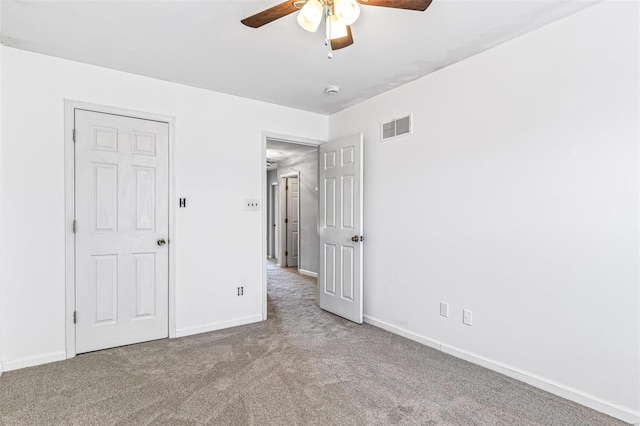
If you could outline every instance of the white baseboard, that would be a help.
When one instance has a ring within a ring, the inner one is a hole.
[[[195,327],[180,329],[176,330],[175,337],[182,337],[202,333],[258,322],[263,320],[262,314],[216,323]],[[10,371],[32,366],[65,360],[66,358],[66,352],[56,352],[39,356],[0,363],[0,372],[5,371]]]
[[[301,274],[317,278],[318,274],[315,272],[310,271],[302,269],[300,269],[297,271]]]
[[[1,377],[4,371],[4,366],[2,362],[0,362],[0,377]]]
[[[457,348],[393,325],[383,321],[364,315],[364,321],[369,324],[457,357],[510,377],[595,410],[636,425],[640,423],[640,412],[627,407],[618,405],[554,381],[497,361]]]
[[[262,314],[226,321],[215,323],[194,327],[185,328],[176,330],[176,337],[183,337],[203,333],[209,332],[232,327],[263,321]]]
[[[46,354],[34,357],[27,358],[10,361],[4,361],[2,368],[6,371],[10,371],[33,366],[64,360],[66,359],[66,352],[58,352]]]

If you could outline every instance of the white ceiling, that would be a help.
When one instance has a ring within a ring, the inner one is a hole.
[[[328,59],[322,31],[310,34],[299,27],[293,14],[257,29],[248,28],[240,23],[241,19],[279,3],[279,1],[219,0],[215,1],[44,1],[2,0],[2,43],[9,46],[240,96],[325,114],[331,114],[395,87],[423,76],[589,6],[593,1],[562,1],[512,0],[483,1],[435,0],[424,13],[363,5],[359,20],[352,27],[355,44],[335,52],[333,59]],[[327,85],[340,86],[340,95],[329,97],[323,93]]]
[[[272,170],[277,168],[277,162],[281,161],[287,158],[302,155],[313,151],[317,151],[317,146],[292,143],[273,139],[267,139],[266,151],[267,163],[267,169]]]

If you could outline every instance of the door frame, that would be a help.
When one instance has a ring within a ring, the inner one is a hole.
[[[267,173],[266,158],[267,140],[271,140],[296,144],[313,146],[317,147],[327,140],[321,140],[282,134],[272,132],[262,131],[261,140],[262,159],[261,164],[262,200],[261,205],[266,206],[267,194]],[[262,271],[262,319],[267,320],[267,272],[266,268],[267,264],[267,213],[266,208],[262,208],[262,251],[261,255]]]
[[[174,162],[175,117],[120,108],[65,99],[64,104],[64,148],[65,190],[65,324],[65,339],[66,359],[76,357],[76,336],[73,318],[76,307],[75,255],[76,249],[75,240],[72,226],[75,215],[75,153],[73,137],[75,110],[85,110],[101,113],[155,121],[167,123],[169,128],[168,143],[168,163],[169,193],[167,194],[169,202],[168,258],[168,334],[170,339],[176,337],[175,298],[175,240],[176,216],[174,198],[175,193]]]
[[[288,256],[285,256],[285,251],[288,251],[288,224],[284,222],[285,217],[284,212],[287,212],[286,217],[288,220],[288,209],[289,195],[285,183],[287,179],[292,178],[298,179],[298,199],[297,203],[298,213],[298,264],[295,269],[300,270],[301,248],[300,242],[301,232],[300,193],[300,171],[293,171],[280,176],[279,187],[279,195],[280,201],[278,206],[276,206],[279,212],[280,237],[283,242],[280,248],[278,264],[279,266],[290,267],[288,264]],[[285,259],[287,264],[283,265],[282,259]]]

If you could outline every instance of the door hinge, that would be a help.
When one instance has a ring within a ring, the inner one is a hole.
[[[72,229],[73,233],[76,233],[77,231],[77,222],[74,218],[72,225]]]
[[[73,134],[72,139],[73,137],[73,142],[76,142],[76,129],[73,129]]]
[[[288,190],[289,188],[287,184],[285,187],[285,190]]]
[[[288,223],[288,218],[285,218],[284,222],[287,223]]]
[[[77,322],[77,311],[74,311],[73,316],[73,323],[76,324]]]
[[[288,251],[285,251],[285,256],[288,256]]]

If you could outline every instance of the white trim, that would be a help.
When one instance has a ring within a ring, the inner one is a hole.
[[[318,274],[315,272],[310,271],[302,269],[300,269],[297,271],[301,274],[317,278]]]
[[[637,424],[640,420],[640,412],[607,401],[579,390],[554,381],[520,369],[482,356],[459,348],[454,347],[374,318],[364,314],[364,321],[369,324],[433,348],[456,357],[462,359],[523,382],[558,396],[630,423]]]
[[[1,377],[4,371],[4,366],[3,362],[0,361],[0,377]]]
[[[65,193],[65,305],[65,338],[66,358],[71,358],[75,356],[75,325],[73,322],[73,313],[75,309],[75,242],[74,235],[72,231],[72,223],[75,217],[75,199],[74,192],[75,179],[74,166],[75,160],[73,140],[74,118],[74,111],[76,103],[65,99],[64,104],[65,111],[64,118],[65,122],[64,127],[64,151]]]
[[[175,294],[176,280],[176,251],[176,207],[174,202],[175,188],[175,169],[174,165],[175,139],[175,117],[83,102],[64,99],[64,114],[65,208],[65,257],[66,261],[65,276],[65,323],[66,333],[65,337],[66,359],[76,356],[75,326],[73,322],[73,313],[75,309],[75,239],[72,230],[72,223],[75,217],[74,168],[75,164],[73,135],[75,110],[79,109],[118,115],[167,123],[169,127],[168,141],[169,145],[169,192],[168,196],[169,214],[169,253],[168,290],[169,301],[168,318],[168,334],[170,338],[176,337],[176,298]]]
[[[176,261],[177,257],[176,253],[177,241],[176,225],[177,221],[176,214],[176,185],[174,161],[175,157],[175,153],[176,131],[175,127],[176,121],[175,117],[165,116],[169,127],[169,162],[168,166],[169,170],[169,193],[168,197],[169,213],[169,233],[168,237],[169,263],[169,269],[168,274],[169,284],[168,295],[169,299],[168,326],[168,338],[176,338],[176,331]]]
[[[262,133],[265,149],[265,155],[266,153],[266,141],[267,139],[279,142],[293,143],[299,145],[318,146],[327,141],[322,140],[295,136],[263,131]],[[265,166],[266,168],[266,161]]]
[[[363,315],[364,322],[369,324],[414,341],[438,350],[442,350],[441,349],[442,344],[438,341],[422,336],[399,327],[394,326],[386,322],[379,320],[367,315]]]
[[[4,371],[10,371],[20,369],[53,362],[62,361],[66,359],[66,352],[56,352],[47,354],[34,357],[27,358],[11,361],[4,361]]]
[[[266,258],[267,254],[267,208],[267,191],[266,187],[267,177],[267,171],[266,160],[267,156],[266,149],[266,142],[267,138],[266,134],[262,131],[261,144],[261,175],[262,197],[261,203],[262,209],[262,220],[261,231],[262,238],[261,269],[261,285],[262,289],[261,296],[261,302],[262,308],[261,317],[262,321],[267,319],[267,296],[266,298],[267,287],[266,268],[267,262]]]
[[[183,337],[203,333],[244,325],[262,321],[263,319],[262,314],[250,316],[227,321],[219,322],[206,325],[176,330],[176,337]]]
[[[261,166],[262,206],[266,206],[266,186],[267,177],[266,174],[266,153],[267,139],[305,145],[318,146],[327,141],[287,135],[271,132],[262,131],[261,136],[261,145],[262,157]],[[267,224],[266,209],[262,208],[262,297],[262,319],[267,320],[267,276],[266,267],[267,251],[266,230]],[[278,266],[280,266],[280,259],[278,259]]]

